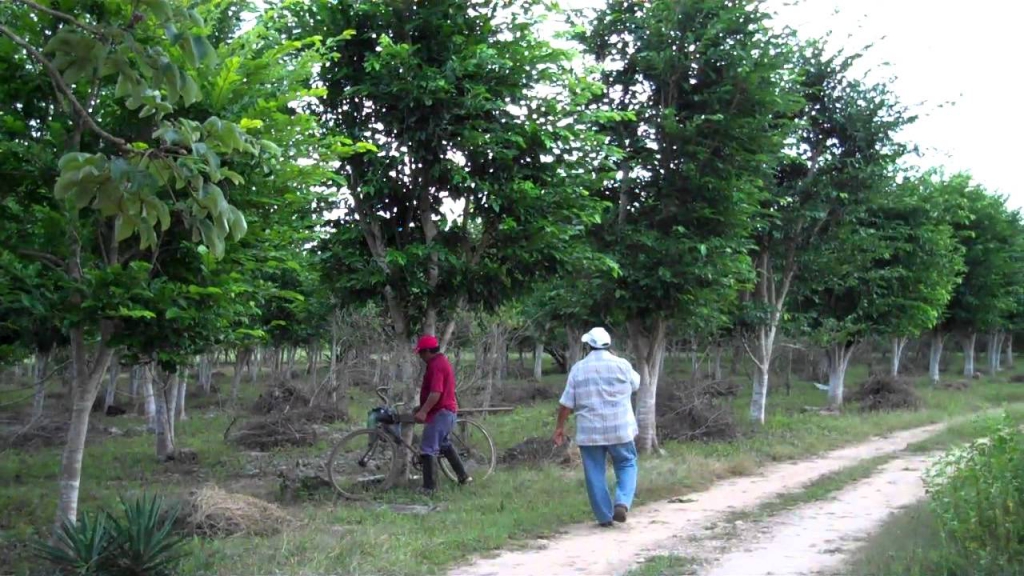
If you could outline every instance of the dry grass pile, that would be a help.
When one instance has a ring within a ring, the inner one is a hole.
[[[300,447],[311,446],[317,441],[318,435],[314,424],[291,416],[287,414],[281,415],[272,415],[247,421],[238,426],[235,432],[226,434],[227,440],[231,443],[247,449],[264,452],[281,447]]]
[[[309,399],[298,386],[289,382],[278,382],[262,393],[252,406],[251,411],[256,414],[278,414],[309,407]]]
[[[1010,381],[1014,383],[1024,383],[1024,374],[1016,374],[1012,376],[1011,375]]]
[[[922,402],[920,397],[909,380],[888,375],[874,375],[861,385],[851,396],[851,400],[858,403],[864,411],[897,411],[916,410],[922,408]]]
[[[247,495],[228,493],[214,485],[207,485],[189,493],[187,504],[186,524],[189,532],[208,538],[221,538],[243,534],[253,536],[268,536],[276,534],[294,524],[294,520],[276,505]]]
[[[722,382],[682,382],[675,384],[669,384],[659,388],[657,403],[657,426],[660,437],[667,440],[704,441],[721,441],[732,440],[739,436],[739,430],[736,424],[732,403],[723,391],[728,389]]]
[[[70,415],[51,417],[43,417],[29,424],[11,429],[7,433],[0,435],[0,446],[13,449],[28,450],[63,446],[67,439],[67,435],[70,425]],[[98,424],[90,421],[87,437],[87,442],[92,443],[108,436],[108,432]]]
[[[535,382],[529,381],[527,382],[506,382],[497,390],[493,404],[501,406],[521,406],[541,402],[558,400],[561,390],[556,391],[549,386]]]
[[[953,381],[945,381],[940,383],[939,386],[942,389],[956,391],[965,391],[971,388],[971,382],[966,380],[955,380]]]
[[[536,437],[528,439],[513,447],[508,449],[501,454],[499,461],[504,466],[532,466],[546,464],[555,464],[568,467],[574,467],[580,464],[580,455],[578,447],[570,439],[560,446],[555,446],[550,437]]]

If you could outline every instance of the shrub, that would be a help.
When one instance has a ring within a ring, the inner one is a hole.
[[[916,410],[921,408],[922,402],[911,382],[905,379],[897,378],[887,375],[873,375],[852,394],[851,399],[859,404],[864,411],[891,411]]]
[[[166,510],[160,497],[142,497],[131,502],[121,499],[122,518],[117,518],[105,511],[94,516],[84,512],[76,525],[66,521],[62,526],[53,543],[39,542],[34,546],[37,557],[52,564],[60,573],[84,576],[166,576],[174,574],[174,569],[182,558],[180,551],[183,541],[171,532],[178,513],[176,509]]]
[[[930,506],[938,519],[947,547],[963,556],[969,565],[976,566],[979,574],[1009,574],[1024,561],[1024,457],[1024,436],[1005,415],[1001,422],[993,426],[986,437],[944,455],[924,475]]]

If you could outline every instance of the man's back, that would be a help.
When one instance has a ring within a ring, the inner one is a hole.
[[[575,365],[571,371],[560,403],[575,412],[577,433],[576,440],[579,445],[609,445],[632,441],[637,433],[637,427],[631,404],[631,394],[639,387],[640,377],[627,360],[615,356],[606,350],[595,350]]]

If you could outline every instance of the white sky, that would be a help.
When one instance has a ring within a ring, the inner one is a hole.
[[[1024,55],[1024,35],[1016,29],[1024,7],[1013,0],[856,0],[767,0],[768,8],[778,13],[778,24],[791,26],[806,38],[824,37],[831,29],[831,46],[852,51],[874,43],[863,63],[872,70],[868,78],[879,81],[894,77],[893,88],[903,103],[910,105],[920,119],[901,136],[906,142],[918,145],[924,157],[906,159],[923,167],[944,166],[948,172],[966,170],[991,191],[1005,194],[1011,208],[1024,208],[1024,188],[1018,184],[1021,159],[1016,146],[1016,136],[1024,133],[1024,118],[1017,101],[1022,83],[1016,56]],[[604,3],[600,0],[561,0],[564,8],[598,7]]]

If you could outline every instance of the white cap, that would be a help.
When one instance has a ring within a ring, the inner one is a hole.
[[[581,341],[596,349],[605,349],[611,346],[611,338],[608,332],[603,328],[599,327],[595,327],[585,334],[582,337]]]

